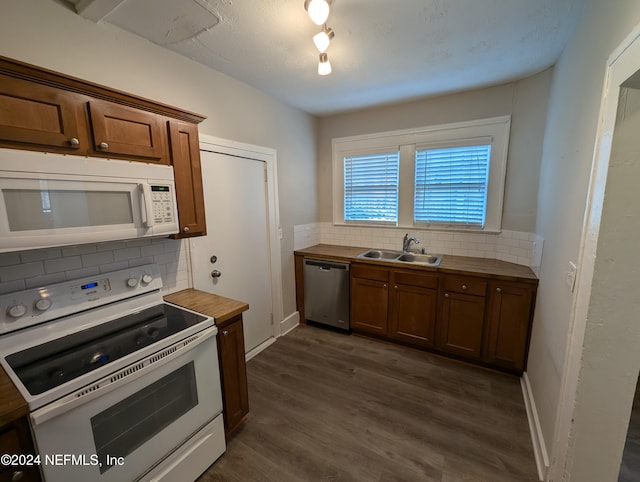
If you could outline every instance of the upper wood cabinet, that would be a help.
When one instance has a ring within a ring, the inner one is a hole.
[[[91,124],[92,143],[94,151],[106,154],[131,156],[145,161],[163,164],[170,164],[167,141],[167,136],[164,117],[141,110],[104,101],[88,101],[88,108]],[[197,139],[197,128],[195,128],[196,135]]]
[[[169,130],[171,156],[174,169],[178,208],[181,233],[180,237],[202,235],[206,235],[206,226],[202,177],[197,125],[173,120],[168,122]]]
[[[85,150],[87,142],[86,134],[79,129],[77,116],[78,110],[78,103],[76,98],[71,94],[62,90],[7,76],[0,74],[0,140],[11,143],[11,147],[32,148],[52,148],[57,152],[77,153],[83,143]]]
[[[44,151],[172,165],[174,169],[179,220],[181,232],[173,237],[206,235],[206,227],[197,124],[205,119],[201,115],[20,62],[0,56],[0,147]]]

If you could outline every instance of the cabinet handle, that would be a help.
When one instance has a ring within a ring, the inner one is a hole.
[[[464,290],[467,290],[467,286],[468,285],[464,284],[460,287]]]
[[[388,287],[389,286],[385,283],[383,286],[384,289],[387,289]]]
[[[502,291],[503,290],[499,287],[497,287],[496,290],[496,292],[501,293]]]
[[[11,481],[14,481],[12,482],[18,481],[22,479],[24,475],[24,472],[22,471],[16,471],[12,474]]]
[[[223,330],[222,332],[223,336],[226,336],[224,337],[228,336],[229,332],[228,330]]]
[[[397,290],[398,289],[398,285],[396,285],[393,287]]]
[[[189,232],[189,228],[190,227],[186,226],[183,228],[183,232]]]
[[[69,144],[74,147],[80,146],[79,145],[80,143],[78,139],[74,137],[69,140]]]
[[[449,296],[448,292],[447,294],[446,292],[444,295],[445,298],[448,298]]]
[[[109,147],[108,143],[104,142],[102,142],[99,145],[99,147],[100,149],[104,149],[105,150],[109,148]]]

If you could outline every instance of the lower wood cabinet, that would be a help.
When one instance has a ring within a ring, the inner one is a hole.
[[[434,334],[437,311],[437,296],[438,278],[437,274],[423,274],[415,272],[392,271],[392,286],[390,295],[389,328],[388,334],[391,338],[409,343],[431,348],[434,344]]]
[[[223,402],[225,433],[229,435],[240,426],[249,411],[248,390],[242,315],[238,315],[218,325],[219,332],[217,338],[218,350],[221,378]]]
[[[389,270],[381,268],[360,265],[353,263],[351,267],[351,286],[350,327],[370,334],[386,336],[388,331],[388,290]]]
[[[482,355],[485,314],[485,298],[487,281],[478,278],[454,276],[443,276],[443,289],[440,318],[439,341],[439,348],[444,351],[469,358],[481,359]]]
[[[432,274],[388,269],[352,263],[351,268],[351,303],[350,322],[352,330],[387,337],[416,345],[428,347],[433,346],[437,301],[438,275]]]
[[[513,370],[522,371],[525,365],[536,291],[531,285],[523,283],[492,281],[489,287],[489,304],[487,314],[487,332],[485,356],[485,361],[491,364]]]
[[[19,455],[34,455],[36,454],[32,441],[28,423],[25,416],[7,424],[0,428],[0,454]],[[37,482],[41,480],[39,469],[37,465],[25,466],[10,466],[0,465],[0,482],[18,481],[27,482]]]
[[[350,324],[353,331],[430,349],[484,365],[519,373],[525,369],[536,292],[537,282],[504,281],[486,276],[456,275],[424,270],[396,269],[371,264],[351,262],[351,293]]]

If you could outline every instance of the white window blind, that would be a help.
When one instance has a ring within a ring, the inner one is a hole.
[[[374,154],[344,157],[344,221],[364,221],[388,223],[396,223],[398,216],[398,188],[399,166],[399,151],[390,153]]]
[[[416,150],[415,172],[414,223],[452,224],[484,227],[487,203],[487,192],[491,144],[482,145]]]

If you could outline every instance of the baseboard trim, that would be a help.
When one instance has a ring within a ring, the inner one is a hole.
[[[300,316],[298,311],[295,311],[280,322],[280,336],[284,336],[299,325]]]
[[[533,447],[535,460],[538,472],[539,481],[544,481],[549,467],[549,463],[548,454],[545,443],[530,383],[527,372],[524,372],[522,378],[520,379],[530,431]]]
[[[245,360],[248,361],[263,351],[274,343],[275,343],[276,339],[275,337],[271,337],[245,354]]]

